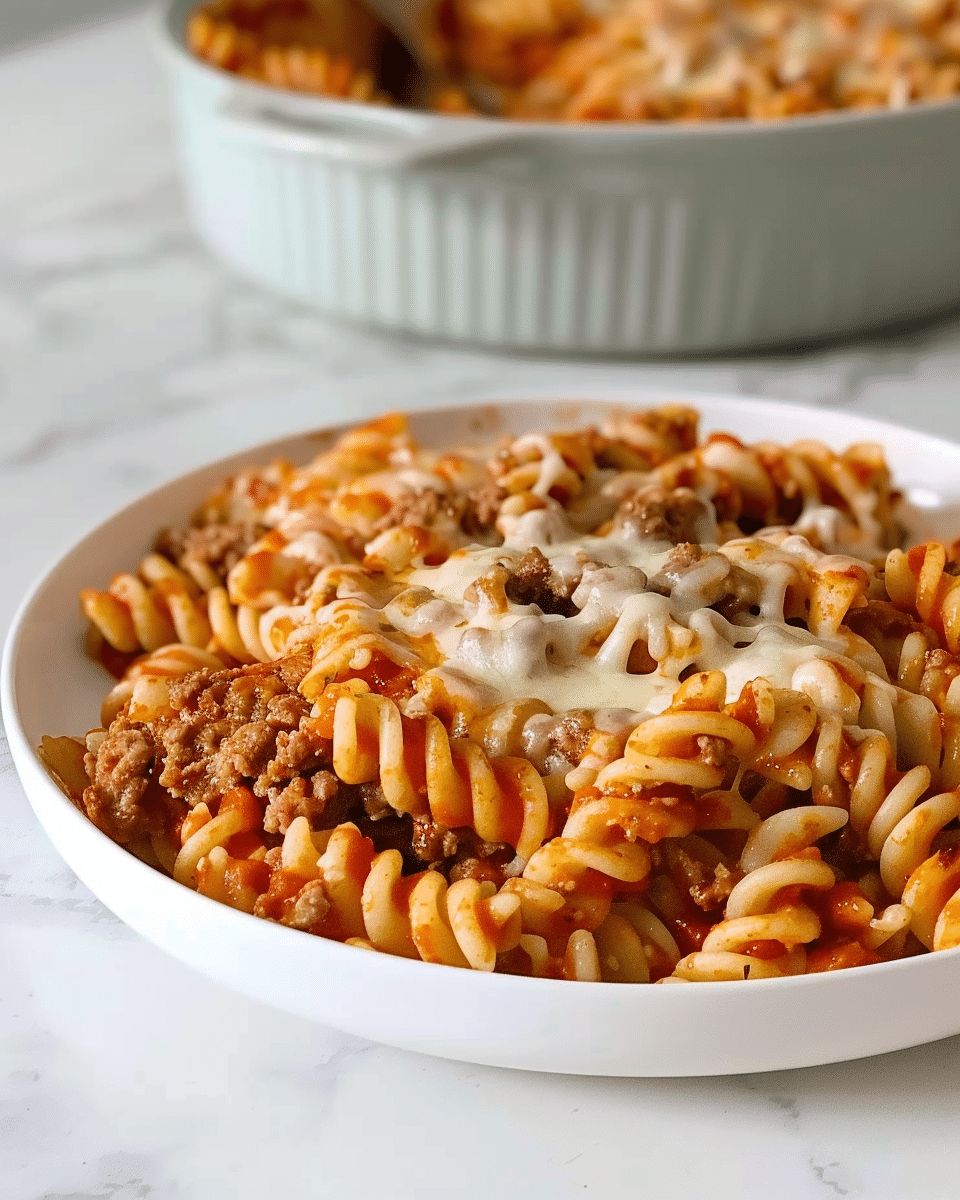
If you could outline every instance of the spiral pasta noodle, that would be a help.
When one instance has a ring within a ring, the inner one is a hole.
[[[695,5],[675,0],[453,0],[423,7],[418,32],[422,52],[443,65],[450,82],[429,92],[423,103],[439,111],[476,112],[476,104],[502,117],[544,121],[681,121],[741,118],[768,120],[846,108],[898,108],[915,101],[945,99],[960,90],[953,6],[947,3],[912,6],[889,0],[766,0],[761,4],[707,0]],[[237,0],[206,0],[191,13],[185,34],[193,54],[220,68],[284,88],[383,104],[375,60],[384,32],[350,0],[262,0],[254,6]]]
[[[935,631],[945,648],[955,654],[960,652],[960,578],[951,572],[946,547],[935,543],[915,547],[906,553],[898,549],[892,550],[885,561],[885,583],[891,599],[897,607],[913,613],[926,625]]]
[[[217,66],[277,86],[305,92],[369,102],[382,101],[383,97],[368,66],[374,26],[361,9],[348,3],[325,6],[327,19],[320,24],[315,9],[297,0],[272,0],[254,7],[225,0],[211,0],[195,9],[187,22],[187,41],[193,53]]]
[[[88,590],[81,592],[81,606],[85,614],[110,646],[123,653],[153,652],[173,642],[200,647],[208,643],[211,633],[198,588],[192,579],[159,554],[150,554],[142,560],[136,573],[121,573],[114,578],[106,591]]]
[[[598,428],[535,431],[488,445],[429,450],[415,444],[402,417],[387,416],[329,442],[303,467],[284,462],[245,469],[203,502],[188,527],[164,531],[135,569],[81,595],[93,653],[118,677],[101,710],[102,726],[83,737],[46,737],[40,754],[63,791],[107,835],[184,887],[258,917],[359,948],[447,966],[589,983],[685,985],[764,979],[851,968],[960,946],[960,600],[949,551],[936,544],[900,551],[896,492],[878,447],[750,444],[724,433],[700,439],[694,411],[673,405],[644,413],[615,412]]]
[[[404,718],[396,704],[382,696],[361,693],[337,698],[333,718],[333,768],[339,778],[350,785],[378,781],[387,804],[396,812],[415,814],[428,812],[449,829],[470,825],[486,842],[506,843],[515,848],[517,868],[522,867],[547,836],[550,820],[549,804],[544,784],[531,764],[522,759],[506,758],[490,759],[479,745],[467,739],[452,739],[440,720],[430,714],[421,721]]]
[[[732,890],[726,905],[724,919],[706,935],[701,951],[682,959],[674,971],[681,978],[691,980],[712,980],[766,978],[803,972],[805,947],[819,938],[822,927],[816,911],[804,901],[808,893],[828,891],[837,881],[830,866],[816,858],[801,857],[797,852],[846,823],[847,815],[843,810],[818,807],[809,809],[794,809],[771,817],[758,830],[744,855],[751,869]],[[764,944],[771,945],[779,952],[773,958],[745,952]],[[777,904],[777,897],[787,891],[794,898],[791,903]]]
[[[347,943],[424,961],[484,971],[493,971],[498,955],[516,948],[520,939],[519,898],[509,894],[497,895],[494,887],[468,878],[450,884],[437,870],[404,877],[401,856],[397,850],[377,851],[353,824],[345,823],[320,838],[311,834],[305,818],[299,818],[286,832],[277,868],[257,872],[256,860],[233,860],[223,843],[250,823],[239,807],[231,807],[227,814],[209,820],[190,836],[179,853],[174,875],[188,882],[198,877],[200,892],[219,898],[230,895],[233,905],[299,927],[318,925],[336,931]],[[256,874],[260,875],[262,891],[256,891]],[[244,861],[251,864],[243,878]]]

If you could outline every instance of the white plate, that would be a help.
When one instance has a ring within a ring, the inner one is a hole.
[[[240,466],[282,456],[304,463],[341,430],[277,440],[191,473],[137,501],[83,539],[41,580],[20,609],[6,645],[2,683],[3,714],[16,766],[37,817],[74,872],[115,913],[154,944],[229,987],[284,1010],[387,1044],[479,1063],[570,1073],[650,1076],[727,1074],[812,1066],[895,1050],[960,1033],[960,949],[833,973],[774,980],[665,987],[577,983],[474,973],[358,950],[245,915],[183,888],[115,845],[70,804],[51,781],[34,751],[43,734],[81,733],[94,725],[108,681],[99,667],[85,659],[76,593],[134,565],[162,525],[184,519],[207,492]],[[865,439],[883,442],[898,481],[926,507],[926,534],[955,519],[960,503],[960,448],[935,438],[845,415],[760,401],[634,393],[616,400],[636,407],[687,399],[704,413],[704,429],[727,429],[747,439],[817,437],[837,447]],[[573,400],[500,403],[414,414],[413,433],[429,447],[599,419],[611,404]]]

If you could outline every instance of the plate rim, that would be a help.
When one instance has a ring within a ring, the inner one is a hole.
[[[187,484],[199,485],[201,476],[251,463],[269,461],[264,455],[301,440],[308,447],[311,439],[329,443],[340,433],[396,411],[407,417],[440,417],[511,403],[525,406],[578,404],[638,408],[670,404],[689,404],[705,416],[702,407],[730,406],[744,413],[769,414],[772,407],[795,418],[851,426],[876,433],[878,442],[899,433],[925,444],[927,450],[956,456],[960,467],[960,445],[928,433],[856,413],[732,393],[703,392],[605,382],[599,386],[573,385],[558,396],[545,395],[542,389],[510,389],[445,405],[398,409],[386,409],[351,420],[308,427],[208,460],[139,494],[95,524],[62,549],[28,589],[16,610],[5,640],[0,671],[0,708],[18,779],[43,830],[76,875],[83,876],[49,830],[43,809],[52,801],[64,806],[58,816],[97,838],[149,882],[190,903],[199,903],[237,927],[263,931],[269,926],[292,945],[305,945],[304,937],[318,945],[318,953],[354,956],[360,952],[356,947],[277,925],[200,895],[142,862],[96,827],[57,786],[46,771],[22,724],[17,697],[17,669],[23,641],[27,638],[31,606],[65,564],[117,521],[137,508]],[[749,981],[750,995],[773,990],[780,993],[854,985],[854,978],[942,971],[948,962],[960,962],[960,947],[842,971]],[[624,991],[605,983],[546,979],[474,971],[462,973],[474,988],[526,994],[555,994],[558,987],[601,995]],[[626,988],[636,1002],[660,1004],[653,996],[670,995],[672,1004],[683,1005],[682,994],[729,992],[744,993],[744,983],[738,980],[713,982],[693,988]],[[451,972],[447,966],[382,954],[376,956],[378,968],[402,978],[410,974],[425,979],[439,971],[446,978]],[[26,777],[44,789],[44,804],[36,799]],[[831,445],[829,428],[825,428],[815,436]],[[113,912],[92,886],[97,899]]]

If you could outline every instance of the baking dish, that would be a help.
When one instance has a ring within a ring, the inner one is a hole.
[[[560,125],[465,118],[297,95],[244,80],[193,58],[182,34],[193,0],[175,0],[163,13],[159,36],[171,79],[188,198],[199,233],[212,250],[247,277],[334,315],[400,332],[504,347],[563,352],[674,353],[812,341],[938,311],[960,298],[960,100],[890,111],[829,113],[772,123],[725,121],[686,125]]]

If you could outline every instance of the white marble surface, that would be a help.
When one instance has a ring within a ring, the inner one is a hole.
[[[862,1063],[760,1077],[675,1081],[615,1081],[523,1075],[438,1061],[371,1046],[275,1013],[225,992],[160,954],[115,920],[72,876],[36,826],[0,737],[0,1197],[7,1200],[255,1200],[267,1197],[604,1197],[930,1197],[959,1196],[960,1039]],[[844,407],[960,438],[960,321],[948,321],[882,339],[799,354],[673,364],[615,365],[510,359],[394,341],[338,327],[254,290],[222,271],[194,242],[181,205],[162,89],[139,17],[0,61],[0,504],[4,517],[0,628],[5,628],[29,580],[80,532],[147,487],[220,453],[342,413],[359,416],[401,404],[434,404],[516,386],[557,394],[571,381],[711,389]]]

